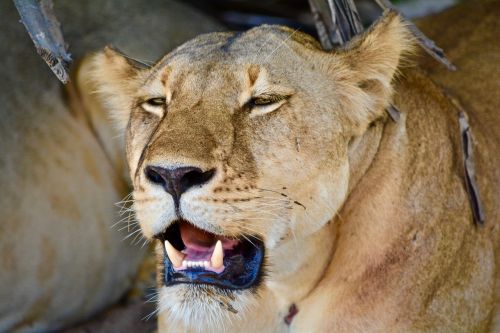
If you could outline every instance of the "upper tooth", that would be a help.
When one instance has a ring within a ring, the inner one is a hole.
[[[222,267],[223,266],[223,262],[224,254],[221,241],[219,239],[216,244],[210,260],[212,268],[218,269]]]
[[[169,258],[172,263],[173,267],[176,268],[181,267],[183,263],[183,261],[186,255],[182,253],[173,247],[168,240],[164,240],[166,241],[164,242],[166,251]]]

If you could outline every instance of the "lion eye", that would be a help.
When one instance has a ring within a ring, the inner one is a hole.
[[[165,105],[166,99],[163,97],[159,97],[157,98],[153,98],[146,101],[147,104],[153,106],[161,106]]]
[[[272,95],[271,96],[257,97],[253,97],[250,101],[250,105],[253,106],[258,106],[269,105],[277,103],[285,99],[285,96]]]
[[[265,95],[263,96],[259,96],[251,98],[248,103],[251,112],[250,115],[251,118],[269,113],[276,110],[284,104],[289,96],[275,95]]]
[[[163,115],[165,106],[166,104],[166,98],[162,97],[156,97],[147,100],[141,104],[141,107],[146,111],[154,114],[161,117]]]

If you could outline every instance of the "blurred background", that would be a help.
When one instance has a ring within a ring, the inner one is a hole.
[[[300,29],[314,35],[316,32],[308,1],[302,0],[276,0],[260,1],[238,0],[215,0],[211,1],[195,0],[186,0],[185,2],[199,9],[215,18],[226,26],[232,30],[245,30],[257,25],[264,24],[281,24]],[[413,19],[438,12],[460,1],[458,0],[396,0],[391,2],[402,12],[407,16]],[[373,0],[356,0],[355,3],[364,24],[367,25],[374,21],[381,12],[379,8]]]
[[[0,332],[152,332],[155,328],[155,260],[151,254],[152,245],[143,239],[130,207],[130,187],[124,162],[123,139],[115,133],[101,106],[80,91],[78,72],[85,55],[98,50],[107,45],[114,45],[131,57],[152,63],[173,48],[201,33],[225,30],[244,30],[260,24],[282,24],[316,35],[313,17],[307,0],[274,0],[260,1],[238,0],[188,0],[182,1],[160,0],[90,0],[84,1],[54,0],[54,9],[74,61],[70,69],[71,82],[63,87],[37,53],[12,1],[4,0],[0,4],[0,50],[3,57],[3,68],[0,74],[0,185],[3,190],[0,205],[2,216],[0,223]],[[402,0],[393,2],[406,16],[415,19],[438,12],[455,4],[459,0]],[[367,26],[382,13],[372,0],[356,0],[362,22]]]

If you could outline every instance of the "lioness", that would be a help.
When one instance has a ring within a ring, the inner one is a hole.
[[[412,37],[398,15],[390,11],[369,30],[342,49],[325,53],[311,36],[284,27],[263,25],[243,33],[215,33],[202,35],[171,52],[150,69],[140,69],[110,48],[96,55],[86,69],[126,138],[127,157],[134,188],[134,207],[145,237],[157,239],[159,299],[159,332],[412,332],[416,331],[463,332],[494,330],[498,258],[499,187],[500,135],[493,130],[495,122],[482,123],[483,112],[471,114],[478,182],[487,218],[484,228],[474,225],[465,186],[457,107],[421,70],[401,67],[403,56],[414,51]],[[392,102],[401,112],[401,119],[394,123],[383,110]]]

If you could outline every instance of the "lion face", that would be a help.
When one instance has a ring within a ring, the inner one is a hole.
[[[110,48],[95,56],[94,75],[102,95],[126,134],[127,157],[134,188],[134,208],[145,237],[158,240],[161,274],[160,309],[169,311],[173,318],[189,322],[194,318],[205,326],[221,316],[221,303],[242,315],[253,304],[258,304],[257,293],[282,270],[290,270],[290,254],[281,250],[287,244],[314,234],[333,218],[348,195],[350,167],[349,160],[350,144],[374,121],[382,116],[391,94],[390,83],[401,54],[406,31],[397,16],[389,15],[372,30],[345,49],[330,53],[322,51],[316,41],[307,35],[283,27],[262,26],[243,33],[218,33],[203,35],[183,45],[166,56],[150,69],[138,69]]]

